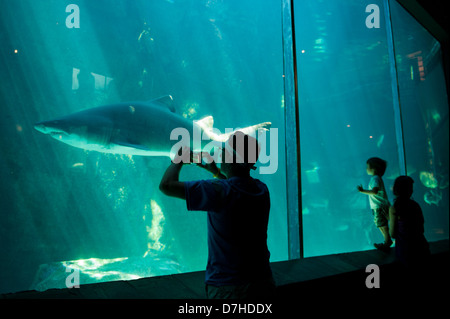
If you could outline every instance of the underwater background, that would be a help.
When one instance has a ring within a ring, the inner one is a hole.
[[[2,114],[0,118],[0,293],[34,289],[64,288],[71,269],[80,269],[80,284],[114,280],[126,280],[205,269],[207,255],[206,212],[187,212],[186,202],[163,195],[157,188],[170,158],[106,154],[78,149],[56,141],[34,130],[34,123],[96,106],[128,101],[147,100],[171,94],[177,113],[194,121],[210,115],[219,131],[270,121],[278,129],[277,168],[273,174],[262,174],[257,170],[251,174],[268,185],[271,197],[268,243],[272,262],[289,259],[286,177],[291,173],[285,157],[287,147],[295,147],[297,137],[285,134],[285,122],[297,120],[285,117],[284,65],[292,63],[283,59],[282,1],[276,0],[89,0],[4,1],[0,4],[0,102]],[[299,102],[302,243],[305,257],[370,249],[382,239],[373,222],[367,197],[356,192],[356,185],[367,187],[366,159],[378,155],[389,162],[384,179],[391,204],[393,180],[401,173],[397,139],[399,127],[394,112],[389,42],[383,14],[385,1],[378,1],[296,0],[294,6]],[[431,241],[448,238],[448,105],[439,43],[393,0],[391,7],[403,133],[407,172],[415,181],[414,199],[422,206],[425,219],[425,236]],[[377,4],[381,12],[380,28],[368,28],[365,23],[367,4]],[[208,179],[212,175],[192,165],[183,169],[180,180]],[[71,3],[79,7],[79,22],[71,18],[72,11],[66,9]]]
[[[347,251],[372,249],[373,242],[383,242],[379,231],[374,225],[367,197],[355,191],[355,187],[361,183],[366,190],[370,179],[366,172],[366,160],[372,157],[379,157],[389,162],[383,179],[391,205],[394,201],[392,189],[395,178],[403,173],[400,164],[415,181],[413,197],[422,208],[425,220],[425,236],[430,241],[448,238],[449,176],[449,134],[448,118],[449,110],[439,42],[395,1],[344,1],[311,1],[294,1],[294,8],[297,54],[301,164],[303,243],[305,256],[327,254],[332,247]],[[392,32],[386,26],[385,9],[389,9]],[[376,5],[380,18],[374,21],[374,11],[365,8]]]

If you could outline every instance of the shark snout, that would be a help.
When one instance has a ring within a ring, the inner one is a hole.
[[[47,121],[39,122],[34,125],[34,128],[38,131],[44,134],[55,134],[64,133],[64,128],[63,130],[60,124],[60,121],[56,120],[52,120],[54,121]]]
[[[34,127],[36,130],[42,133],[47,134],[49,133],[48,126],[44,123],[46,122],[39,122],[35,124]]]

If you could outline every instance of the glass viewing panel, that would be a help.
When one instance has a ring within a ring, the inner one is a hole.
[[[426,238],[430,241],[448,239],[449,233],[449,108],[442,62],[442,54],[439,42],[396,2],[391,0],[391,14],[394,33],[394,38],[404,134],[407,172],[415,181],[413,197],[420,205],[424,214]]]
[[[392,185],[395,179],[405,168],[400,169],[399,147],[405,153],[406,171],[415,181],[414,199],[418,201],[424,212],[426,237],[430,241],[448,238],[448,104],[439,43],[395,1],[390,1],[394,43],[389,40],[385,16],[384,1],[329,1],[300,1],[294,3],[295,16],[300,130],[303,237],[304,257],[369,249],[373,249],[373,242],[382,242],[383,238],[373,223],[367,196],[359,194],[356,190],[356,185],[361,184],[366,188],[370,177],[366,173],[366,159],[374,156],[383,158],[389,163],[383,178],[390,202],[393,203]],[[400,101],[393,99],[392,86],[399,95]],[[403,133],[404,149],[396,137]],[[391,76],[390,67],[396,67],[397,76]],[[401,111],[401,118],[395,119],[395,108]]]
[[[190,120],[197,120],[210,115],[214,117],[214,127],[222,132],[268,121],[278,130],[277,136],[268,131],[267,140],[274,151],[266,149],[266,162],[258,165],[271,170],[269,174],[257,170],[251,174],[268,184],[272,204],[269,223],[268,243],[272,261],[287,260],[286,184],[285,180],[282,33],[279,1],[248,1],[146,1],[110,0],[76,1],[77,7],[69,6],[73,1],[2,1],[0,10],[1,42],[1,94],[2,116],[0,120],[1,169],[0,260],[0,293],[32,289],[65,288],[68,274],[65,269],[80,269],[80,284],[104,281],[131,279],[205,269],[207,253],[205,212],[188,212],[183,201],[165,196],[158,189],[159,182],[170,161],[168,157],[151,157],[109,154],[82,150],[54,140],[33,129],[34,123],[93,107],[127,101],[145,101],[169,94],[173,97],[176,113]],[[186,165],[181,174],[181,180],[207,179],[213,176],[198,168]],[[279,138],[271,142],[270,136]]]
[[[371,157],[380,157],[389,163],[383,179],[391,202],[393,197],[390,190],[395,177],[399,175],[399,163],[395,130],[388,47],[382,1],[294,1],[297,60],[301,158],[301,179],[304,257],[328,254],[373,249],[373,242],[382,242],[383,237],[374,224],[367,196],[359,193],[355,187],[361,183],[366,190],[370,179],[366,172],[366,160]],[[368,4],[377,4],[380,12],[379,28],[368,28],[366,8]]]

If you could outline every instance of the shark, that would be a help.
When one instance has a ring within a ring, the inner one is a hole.
[[[225,142],[231,134],[238,130],[253,136],[258,134],[259,130],[268,130],[272,122],[266,122],[239,129],[223,134],[213,127],[214,121],[213,116],[207,116],[195,122],[176,113],[173,98],[170,94],[149,101],[125,102],[91,108],[50,120],[35,123],[34,128],[38,131],[68,145],[86,150],[107,153],[148,156],[167,156],[173,159],[177,150],[174,146],[175,142],[174,130],[180,130],[189,135],[189,140],[184,139],[184,143],[178,142],[178,147],[188,146],[194,151],[202,151],[205,146],[211,142],[220,144]],[[192,140],[196,138],[200,141],[196,143]]]

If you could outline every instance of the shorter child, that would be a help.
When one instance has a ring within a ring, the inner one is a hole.
[[[387,164],[385,160],[375,157],[368,159],[366,163],[367,165],[367,174],[372,176],[368,186],[368,190],[363,189],[362,185],[357,186],[358,191],[369,196],[370,207],[372,210],[375,225],[378,227],[384,238],[384,243],[374,244],[375,248],[385,251],[389,249],[393,242],[391,239],[388,225],[389,211],[390,204],[387,195],[382,178],[385,172]]]
[[[422,211],[418,203],[411,199],[413,191],[413,179],[408,176],[399,176],[394,183],[393,191],[395,198],[394,204],[390,209],[390,235],[396,239],[396,255],[397,259],[410,269],[421,269],[430,254],[429,245],[424,235],[424,219]]]

